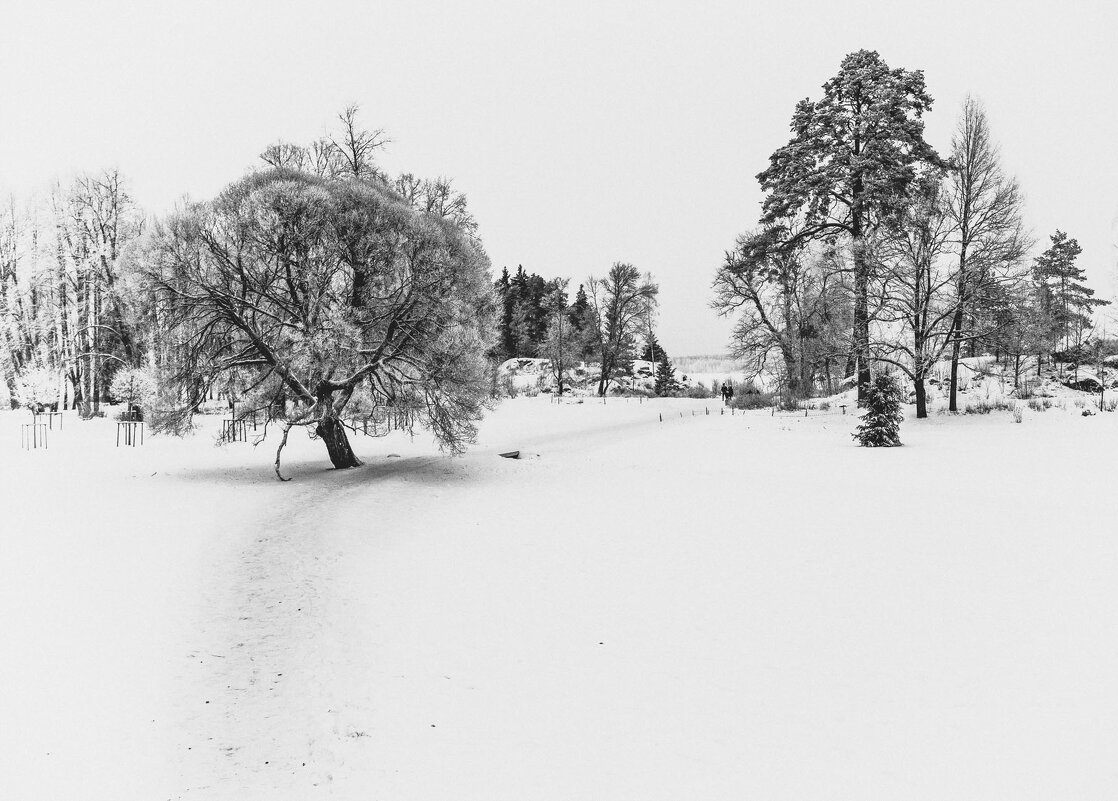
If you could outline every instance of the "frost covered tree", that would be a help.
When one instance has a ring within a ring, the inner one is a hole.
[[[926,90],[923,72],[889,68],[877,52],[862,49],[843,58],[838,74],[823,85],[823,96],[819,101],[803,100],[797,105],[791,122],[792,140],[772,154],[769,167],[757,176],[765,195],[761,223],[786,246],[813,240],[833,242],[843,238],[851,242],[853,265],[853,313],[852,352],[856,362],[859,400],[864,399],[870,383],[869,324],[869,290],[874,268],[867,250],[867,239],[879,217],[905,196],[921,165],[941,163],[938,154],[924,139],[923,114],[934,102]]]
[[[569,385],[569,372],[576,365],[582,345],[580,333],[571,323],[567,301],[567,293],[568,279],[556,279],[553,283],[554,288],[545,296],[541,304],[545,315],[546,330],[541,347],[542,356],[548,359],[551,373],[557,384],[557,393],[561,396]]]
[[[155,299],[165,336],[163,363],[156,365],[162,390],[157,425],[165,429],[183,429],[210,387],[234,374],[243,386],[243,414],[258,408],[283,409],[283,435],[276,457],[276,474],[280,477],[280,454],[292,426],[307,426],[322,440],[335,468],[360,465],[350,446],[343,420],[369,412],[374,404],[385,403],[402,408],[431,430],[442,445],[456,451],[473,440],[488,388],[484,355],[493,326],[494,307],[486,254],[477,238],[457,220],[416,207],[374,175],[341,171],[329,177],[283,167],[258,172],[233,183],[211,202],[192,203],[158,224],[133,254],[132,264]]]
[[[96,412],[115,369],[138,363],[141,347],[132,323],[136,301],[123,282],[119,262],[124,249],[142,230],[143,216],[130,197],[125,180],[116,169],[78,175],[69,185],[56,184],[46,201],[34,198],[18,207],[14,200],[0,206],[0,377],[14,404],[20,402],[16,388],[26,372],[44,370],[55,375],[55,403],[79,405],[87,416]]]
[[[150,371],[142,368],[123,368],[116,372],[111,383],[109,393],[114,400],[125,404],[128,411],[132,412],[135,406],[143,410],[150,410],[151,406],[158,394],[158,385]]]
[[[768,369],[771,360],[777,360],[787,393],[792,399],[810,396],[816,371],[822,373],[826,386],[831,387],[831,363],[849,352],[849,290],[846,270],[831,247],[814,253],[804,242],[786,247],[778,242],[785,232],[768,229],[739,237],[735,249],[727,253],[714,281],[715,298],[711,305],[723,315],[738,315],[731,338],[733,356],[742,359],[754,378]]]
[[[900,446],[899,427],[903,419],[902,404],[902,390],[896,379],[888,373],[879,373],[872,383],[865,402],[860,424],[852,436],[864,447],[885,447]]]

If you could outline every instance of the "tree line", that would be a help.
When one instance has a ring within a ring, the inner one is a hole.
[[[136,293],[121,269],[121,254],[145,229],[145,217],[130,196],[125,180],[116,169],[98,173],[80,175],[67,185],[56,184],[45,197],[19,206],[13,197],[0,210],[0,372],[11,406],[55,404],[80,408],[84,414],[95,414],[108,393],[110,379],[120,367],[140,364],[146,347],[140,336]]]
[[[420,423],[453,451],[471,441],[492,388],[493,361],[517,354],[550,358],[561,392],[579,361],[600,360],[599,392],[604,394],[646,331],[651,336],[656,307],[657,285],[631,265],[618,262],[602,278],[590,277],[570,299],[567,279],[545,280],[521,268],[494,281],[467,199],[446,180],[386,174],[375,158],[387,140],[383,132],[361,129],[353,106],[339,116],[337,130],[307,145],[279,142],[262,151],[261,163],[209,201],[185,202],[161,219],[150,218],[137,206],[118,170],[84,175],[21,207],[12,198],[0,212],[0,374],[12,408],[77,408],[83,417],[97,416],[107,400],[148,406],[155,430],[183,432],[204,401],[217,395],[235,399],[239,416],[261,413],[284,429],[275,468],[291,427],[304,426],[323,441],[336,468],[360,464],[348,442],[345,425],[388,405],[408,424]]]
[[[569,386],[573,369],[582,362],[592,362],[599,366],[597,393],[603,396],[616,378],[631,374],[634,358],[647,356],[656,365],[657,391],[664,395],[674,387],[670,362],[655,336],[659,289],[652,276],[627,263],[615,262],[603,277],[590,276],[578,289],[572,301],[569,296],[570,278],[544,279],[534,273],[527,273],[521,264],[511,278],[506,268],[494,285],[500,310],[496,343],[489,353],[496,364],[515,357],[547,358],[560,395]]]
[[[873,369],[895,369],[912,379],[918,416],[926,416],[926,380],[941,359],[950,363],[949,408],[956,411],[960,358],[989,351],[1013,363],[1017,381],[1023,356],[1036,356],[1038,371],[1044,359],[1073,359],[1083,348],[1095,308],[1103,304],[1085,284],[1076,241],[1061,230],[1051,235],[1049,248],[1029,262],[1034,241],[1022,224],[1023,196],[1016,179],[1005,172],[982,103],[970,97],[964,103],[946,156],[924,140],[924,116],[933,103],[920,70],[891,69],[876,52],[864,50],[845,56],[838,73],[824,84],[821,99],[800,101],[792,117],[790,141],[772,154],[767,168],[756,176],[765,194],[758,226],[739,237],[715,275],[713,304],[720,313],[736,317],[731,346],[755,373],[775,373],[791,399],[853,383],[864,401]]]

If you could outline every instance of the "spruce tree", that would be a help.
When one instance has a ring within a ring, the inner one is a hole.
[[[495,361],[502,362],[516,355],[515,350],[515,340],[512,331],[514,298],[512,291],[507,267],[504,267],[500,278],[494,284],[499,310],[497,339],[490,351],[490,355]]]
[[[658,358],[656,362],[656,376],[654,386],[654,391],[657,396],[663,396],[671,393],[678,389],[678,383],[675,379],[674,374],[675,370],[666,352],[658,348]]]
[[[593,339],[590,335],[593,314],[584,285],[580,284],[573,303],[568,308],[568,318],[574,334],[580,344],[578,356],[580,360],[587,361],[593,358],[595,354]]]
[[[665,353],[661,345],[653,333],[648,336],[640,356],[640,360],[647,361],[658,364],[661,358]]]
[[[889,447],[902,445],[899,436],[899,426],[904,417],[901,409],[902,397],[902,390],[896,379],[890,374],[880,373],[871,384],[864,404],[865,410],[860,424],[852,436],[864,447]]]

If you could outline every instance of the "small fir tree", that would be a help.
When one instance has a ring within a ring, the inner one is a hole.
[[[902,390],[894,376],[881,372],[872,383],[865,402],[865,412],[858,427],[852,436],[864,447],[889,447],[902,445],[899,436],[899,426],[903,418],[902,405]]]
[[[661,350],[656,363],[656,374],[654,387],[654,391],[657,396],[663,396],[668,395],[678,390],[679,385],[674,376],[675,370],[666,352]]]

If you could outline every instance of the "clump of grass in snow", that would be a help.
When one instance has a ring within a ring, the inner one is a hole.
[[[1012,404],[1004,398],[995,398],[993,399],[980,399],[974,402],[968,402],[964,408],[964,414],[987,414],[995,410],[1002,411],[1007,411],[1013,408]]]

